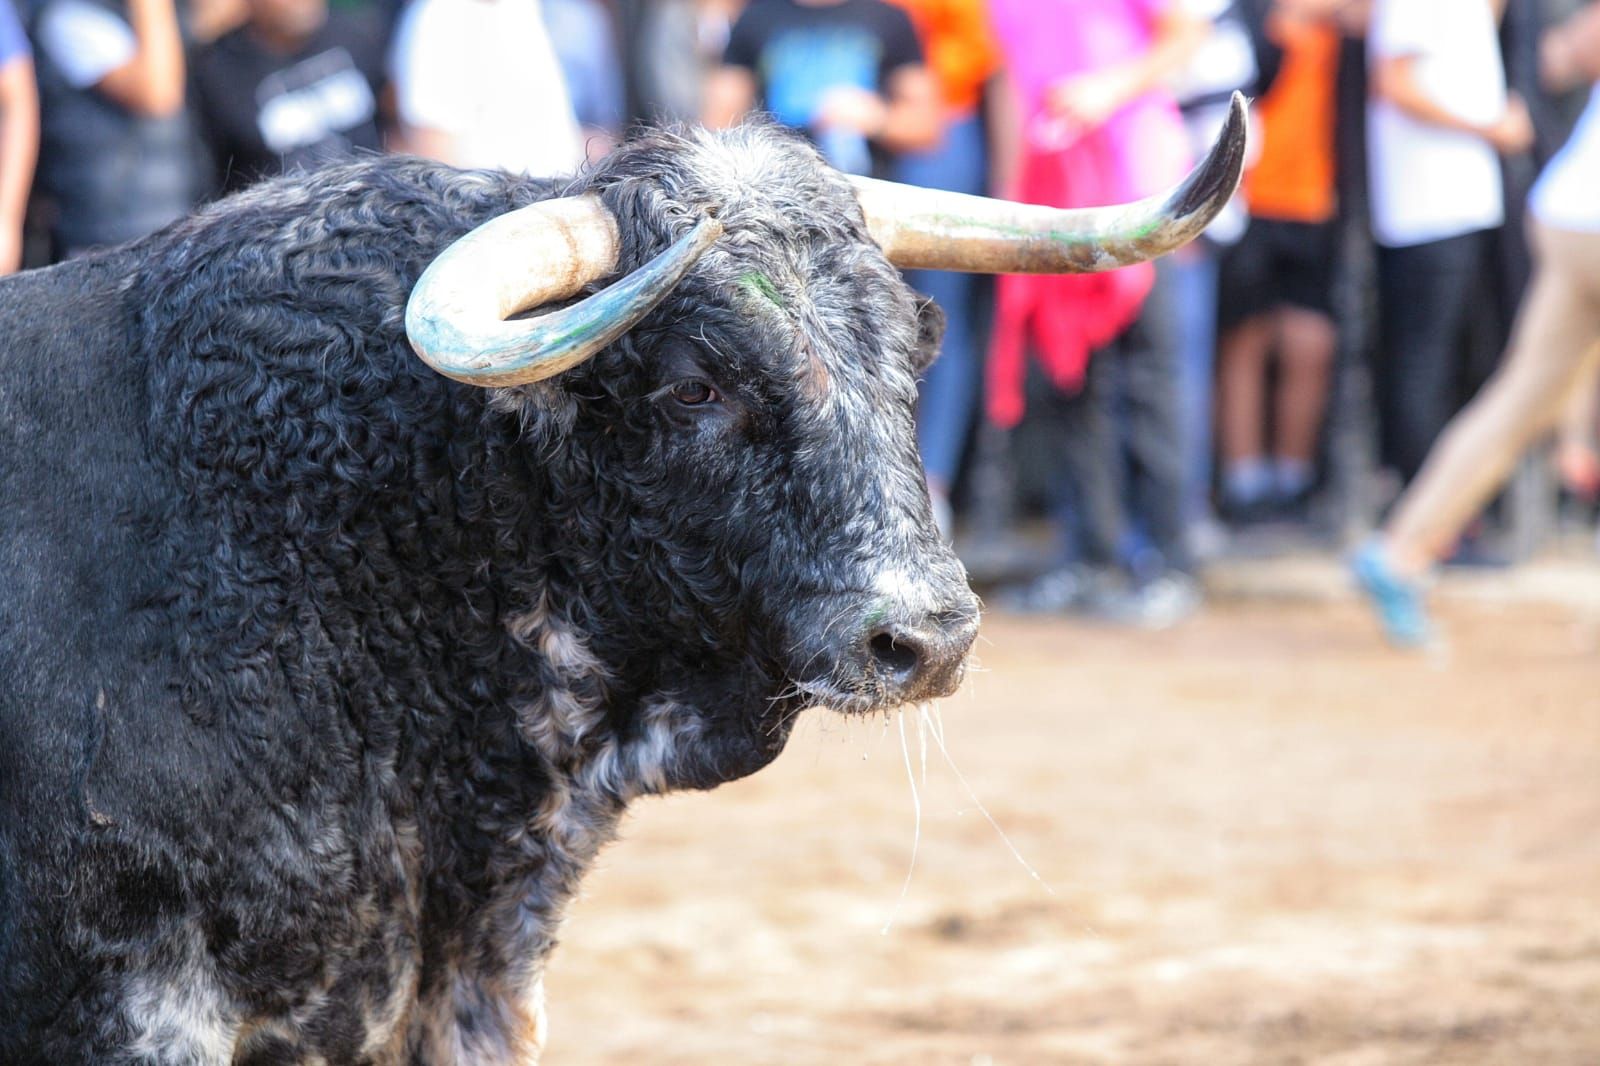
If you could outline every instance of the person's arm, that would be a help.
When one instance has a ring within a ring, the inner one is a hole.
[[[986,95],[987,126],[989,131],[990,165],[989,181],[991,193],[1000,198],[1014,198],[1020,173],[1023,148],[1023,110],[1018,89],[1006,71],[1001,70],[990,81]]]
[[[1541,39],[1540,52],[1541,81],[1549,92],[1560,93],[1600,80],[1600,0],[1595,0],[1562,23],[1548,30]]]
[[[1272,6],[1275,12],[1306,20],[1332,23],[1347,35],[1359,36],[1364,33],[1370,20],[1371,0],[1273,0]]]
[[[919,64],[909,64],[893,69],[888,80],[886,97],[865,89],[847,87],[831,90],[824,98],[814,122],[819,129],[842,127],[852,129],[892,152],[921,151],[935,147],[943,131],[937,83],[929,69]]]
[[[882,146],[894,152],[923,151],[936,147],[943,133],[942,112],[938,82],[929,67],[920,64],[899,67],[891,75],[888,86],[888,107],[882,127],[874,137]]]
[[[393,106],[394,124],[386,147],[393,152],[408,153],[455,165],[463,163],[460,142],[453,130],[459,126],[465,95],[471,88],[461,85],[454,57],[470,46],[470,37],[454,26],[436,4],[415,0],[403,12],[390,46],[388,81]]]
[[[1167,3],[1157,16],[1151,47],[1134,60],[1063,79],[1047,89],[1045,103],[1051,112],[1089,129],[1097,128],[1125,105],[1176,76],[1188,63],[1210,32],[1210,24],[1180,3]]]
[[[725,64],[718,67],[710,73],[706,81],[703,120],[705,125],[714,129],[722,129],[737,125],[755,105],[757,97],[757,87],[754,74],[746,67]]]
[[[702,106],[702,122],[710,128],[721,129],[738,125],[759,102],[761,89],[756,77],[764,42],[764,32],[755,12],[747,8],[731,21],[718,65],[706,76]]]
[[[208,44],[244,24],[250,15],[246,0],[191,0],[188,10],[188,27],[193,41],[199,44]]]
[[[37,155],[39,136],[39,120],[34,65],[27,57],[19,57],[0,68],[0,274],[13,273],[20,267],[24,218]]]
[[[943,114],[937,80],[926,63],[924,50],[909,15],[896,8],[890,8],[877,28],[882,49],[876,89],[842,85],[825,94],[810,122],[819,131],[842,128],[854,131],[891,152],[917,152],[936,147],[943,132]]]
[[[402,123],[391,137],[389,150],[397,153],[412,154],[446,163],[458,163],[459,155],[455,136],[435,128]]]
[[[1373,73],[1373,90],[1376,97],[1387,102],[1416,121],[1480,137],[1503,154],[1512,155],[1526,150],[1532,144],[1534,132],[1528,110],[1519,96],[1511,95],[1504,111],[1493,123],[1481,124],[1466,120],[1438,102],[1423,88],[1415,72],[1417,56],[1408,54],[1380,58]]]
[[[1364,37],[1371,23],[1372,7],[1372,0],[1347,0],[1338,8],[1336,19],[1341,29],[1347,36]]]
[[[148,117],[161,117],[177,113],[184,105],[185,74],[183,48],[173,0],[128,0],[128,20],[136,43],[133,57],[109,72],[95,84],[94,88],[127,110]]]

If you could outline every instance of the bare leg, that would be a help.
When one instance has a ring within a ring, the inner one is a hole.
[[[1537,272],[1522,308],[1511,347],[1502,366],[1473,403],[1452,422],[1393,512],[1380,541],[1395,575],[1411,579],[1420,578],[1457,538],[1461,530],[1503,484],[1517,460],[1539,435],[1553,427],[1566,397],[1600,356],[1600,246],[1600,236],[1551,230],[1536,223],[1534,229],[1539,258]]]
[[[1309,464],[1314,458],[1325,410],[1330,373],[1337,339],[1334,325],[1330,318],[1319,312],[1297,307],[1284,307],[1277,312],[1280,363],[1282,372],[1275,399],[1275,458],[1302,461]]]
[[[1600,428],[1600,374],[1598,365],[1577,384],[1562,416],[1556,460],[1560,478],[1565,488],[1589,497],[1600,495],[1600,443],[1597,439],[1597,432]]]
[[[1225,471],[1245,462],[1265,460],[1265,448],[1263,427],[1266,366],[1274,335],[1272,314],[1260,314],[1245,319],[1221,336],[1218,352],[1218,423],[1220,450]]]

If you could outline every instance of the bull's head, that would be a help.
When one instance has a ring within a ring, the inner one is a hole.
[[[1067,273],[1106,270],[1163,255],[1197,235],[1233,193],[1243,160],[1244,106],[1239,98],[1211,156],[1171,194],[1126,206],[1065,211],[844,177],[825,167],[804,143],[770,128],[658,138],[624,148],[574,195],[535,203],[481,225],[434,260],[415,287],[405,314],[408,337],[422,360],[452,379],[558,402],[605,504],[570,527],[584,542],[565,567],[582,587],[586,630],[625,627],[627,636],[598,651],[615,670],[655,676],[632,684],[684,698],[749,742],[751,764],[775,754],[795,709],[817,703],[862,713],[945,695],[959,684],[979,613],[962,567],[936,532],[914,440],[915,380],[938,345],[942,316],[905,286],[895,266],[983,272]]]

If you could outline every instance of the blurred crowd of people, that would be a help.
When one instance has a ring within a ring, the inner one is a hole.
[[[1180,180],[1218,131],[1233,91],[1253,97],[1252,157],[1241,193],[1201,240],[1165,260],[1096,276],[984,278],[932,271],[907,276],[947,312],[945,348],[923,382],[918,435],[940,524],[993,531],[1031,508],[1056,531],[1050,566],[1000,593],[1010,607],[1168,624],[1198,606],[1196,570],[1233,528],[1340,521],[1356,496],[1350,454],[1412,483],[1448,422],[1494,371],[1531,272],[1538,275],[1520,333],[1572,349],[1501,438],[1505,467],[1551,423],[1559,423],[1555,470],[1573,501],[1600,500],[1594,372],[1600,263],[1600,0],[15,0],[0,0],[0,273],[151,233],[202,201],[272,175],[367,151],[408,151],[463,165],[556,176],[599,158],[640,118],[732,125],[759,110],[804,133],[836,168],[925,186],[1075,208],[1156,196]],[[1504,477],[1481,481],[1413,551],[1396,535],[1362,555],[1357,569],[1381,606],[1401,603],[1439,558],[1485,554],[1470,522]],[[1002,469],[1000,494],[976,471]]]

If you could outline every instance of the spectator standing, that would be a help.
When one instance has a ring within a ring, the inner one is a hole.
[[[1060,413],[1068,443],[1062,458],[1063,554],[1087,564],[1086,571],[1069,562],[1006,597],[1013,606],[1030,611],[1105,607],[1108,577],[1124,566],[1137,581],[1136,596],[1115,609],[1148,624],[1170,624],[1200,602],[1184,537],[1181,426],[1176,388],[1177,344],[1169,265],[1160,261],[1103,274],[1055,277],[1004,276],[998,283],[995,337],[990,362],[989,412],[998,425],[1010,426],[1020,418],[1025,359],[1033,353],[1062,396]],[[991,13],[1004,64],[995,126],[1002,138],[996,166],[999,191],[1018,200],[1060,207],[1088,207],[1132,200],[1162,192],[1183,177],[1191,161],[1187,134],[1172,94],[1164,88],[1190,60],[1207,27],[1179,0],[991,0]],[[1131,554],[1132,522],[1125,508],[1121,471],[1131,471],[1135,514],[1155,550]]]
[[[631,99],[630,112],[635,115],[679,121],[696,121],[706,114],[706,85],[711,71],[720,65],[732,25],[744,5],[743,0],[617,0],[622,13]]]
[[[182,216],[193,205],[197,185],[192,130],[185,108],[185,64],[174,0],[127,0],[126,5],[106,0],[43,0],[31,19],[40,92],[41,132],[38,184],[55,214],[52,232],[58,258],[147,235]]]
[[[581,129],[587,158],[592,161],[604,156],[615,144],[625,123],[625,96],[617,33],[609,5],[599,0],[542,0],[545,24],[558,59],[577,120]]]
[[[1244,181],[1250,226],[1223,262],[1219,390],[1223,513],[1238,522],[1298,513],[1311,491],[1336,341],[1332,302],[1336,247],[1335,109],[1341,35],[1323,0],[1278,0],[1268,19],[1268,32],[1283,51],[1278,74],[1257,108],[1260,155]],[[1269,360],[1276,357],[1279,373],[1269,375]]]
[[[736,124],[755,106],[771,112],[780,122],[809,134],[830,164],[847,173],[864,174],[885,171],[893,154],[934,147],[941,131],[937,88],[907,14],[881,0],[753,0],[732,26],[722,65],[713,74],[707,88],[706,123],[718,128]]]
[[[893,165],[893,179],[911,185],[977,195],[985,193],[988,171],[985,136],[978,112],[984,87],[996,69],[997,57],[982,0],[892,0],[910,15],[938,85],[943,112],[943,135],[935,147],[902,153]],[[951,493],[966,444],[981,384],[977,323],[978,276],[948,271],[910,271],[906,278],[914,288],[935,300],[945,312],[946,326],[940,356],[930,367],[921,385],[918,419],[919,444],[936,517],[948,538],[952,530]]]
[[[1433,565],[1449,551],[1467,523],[1503,485],[1521,454],[1555,423],[1571,390],[1593,381],[1594,368],[1600,364],[1600,168],[1600,0],[1596,0],[1548,35],[1541,62],[1546,83],[1558,88],[1579,82],[1591,84],[1589,103],[1569,141],[1544,169],[1529,198],[1536,272],[1519,314],[1510,349],[1495,376],[1468,408],[1449,425],[1418,476],[1398,502],[1380,535],[1356,556],[1353,569],[1371,599],[1390,641],[1403,647],[1425,643],[1431,634],[1421,583]]]
[[[266,176],[308,168],[349,156],[358,150],[379,151],[382,147],[377,105],[383,77],[382,27],[357,13],[329,10],[325,0],[247,0],[247,22],[197,52],[194,61],[193,85],[202,134],[217,170],[219,190],[228,193]]]
[[[1170,256],[1179,349],[1179,392],[1182,448],[1184,455],[1184,514],[1190,551],[1200,558],[1220,550],[1222,539],[1211,503],[1219,274],[1222,255],[1240,239],[1248,222],[1242,196],[1236,195],[1200,237]],[[1201,156],[1214,141],[1226,118],[1234,91],[1256,98],[1275,70],[1277,51],[1265,38],[1267,0],[1186,0],[1192,13],[1209,24],[1209,34],[1172,87],[1190,137],[1191,150]]]
[[[400,18],[390,58],[390,74],[395,92],[401,148],[463,167],[497,168],[538,177],[570,174],[584,159],[581,138],[566,84],[542,17],[539,0],[412,0]]]
[[[1408,482],[1416,475],[1429,448],[1455,409],[1456,384],[1464,366],[1462,336],[1488,264],[1492,233],[1505,220],[1499,154],[1525,152],[1534,135],[1526,106],[1507,92],[1496,28],[1505,0],[1454,0],[1445,18],[1436,0],[1375,0],[1368,40],[1371,87],[1368,128],[1372,228],[1378,251],[1382,361],[1376,378],[1388,460]]]
[[[0,274],[14,273],[21,266],[24,223],[38,149],[39,121],[34,69],[26,37],[14,10],[5,0],[0,0]]]

